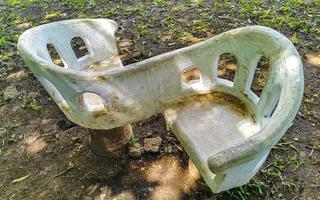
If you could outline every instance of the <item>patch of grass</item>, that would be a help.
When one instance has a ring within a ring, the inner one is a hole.
[[[247,199],[250,195],[250,192],[246,191],[249,190],[244,186],[234,189],[232,189],[228,191],[227,192],[227,193],[232,199],[243,200]]]
[[[175,16],[173,15],[169,15],[167,16],[163,19],[163,23],[167,25],[172,25],[175,21]]]
[[[198,20],[195,20],[191,23],[193,23],[192,34],[199,34],[204,33],[209,31],[209,24],[208,20],[210,20],[209,16],[208,18],[202,18]]]
[[[262,197],[262,196],[264,193],[269,187],[264,181],[252,179],[249,184],[236,188],[230,190],[225,193],[230,197],[226,197],[229,199],[245,200],[254,195]]]
[[[87,9],[89,4],[93,4],[94,2],[95,1],[79,0],[62,0],[62,2],[66,5],[70,7],[74,10],[83,12],[84,11]]]
[[[123,11],[127,12],[125,13],[128,14],[136,14],[143,15],[144,7],[140,5],[136,5],[138,6],[129,7]]]
[[[19,6],[23,8],[24,8],[32,4],[40,2],[40,0],[7,0],[8,5],[11,6]]]
[[[168,1],[166,0],[154,0],[153,2],[158,5],[161,6],[167,6],[168,5]]]
[[[139,35],[143,37],[148,35],[149,34],[149,30],[147,25],[143,23],[138,23],[135,27],[135,29]]]
[[[0,48],[4,48],[7,44],[7,42],[5,37],[0,37]]]
[[[272,162],[267,166],[261,170],[262,174],[267,178],[279,178],[282,172],[285,168],[286,167],[286,163],[285,161],[280,155],[276,154],[272,160]]]
[[[182,11],[182,13],[187,11],[188,9],[188,7],[184,4],[175,4],[174,6],[173,4],[172,11],[173,12],[181,13]]]
[[[133,137],[130,139],[129,144],[130,147],[137,146],[135,145],[139,143],[139,138],[134,136],[133,134]]]
[[[201,0],[186,0],[185,2],[190,5],[195,6],[202,6],[203,5],[203,1]]]
[[[29,103],[25,106],[28,110],[29,109],[37,111],[41,110],[42,106],[35,102],[31,102]]]
[[[103,14],[103,17],[110,18],[116,15],[117,12],[119,12],[119,9],[115,7],[108,9],[106,13]]]
[[[316,141],[313,142],[313,147],[316,149],[320,150],[320,140]]]
[[[285,187],[290,189],[291,188],[295,187],[297,185],[291,180],[284,180],[284,182],[283,180],[281,184]]]
[[[77,144],[72,150],[69,154],[68,157],[71,158],[80,153],[84,147],[85,146],[81,144]],[[75,140],[74,141],[78,140],[80,138],[74,137],[76,138],[71,138]]]
[[[174,150],[172,144],[169,143],[165,148],[165,151],[170,154],[174,152]]]
[[[304,162],[304,161],[300,159],[297,155],[298,154],[294,154],[294,155],[289,157],[288,160],[288,165],[289,163],[292,167],[294,171],[295,171],[301,167],[302,164],[303,166]]]
[[[284,150],[289,150],[290,148],[296,150],[294,151],[299,152],[297,148],[293,143],[289,142],[280,142],[276,144],[273,148],[273,149],[278,150],[282,150],[286,151]]]
[[[153,17],[155,16],[148,18],[148,28],[153,28],[157,27],[160,19],[157,17]]]
[[[285,163],[284,159],[280,156],[279,155],[275,155],[274,159],[272,160],[272,164],[277,170],[282,171],[285,167]]]
[[[253,181],[250,181],[253,183],[249,183],[250,186],[256,188],[258,190],[259,194],[260,194],[262,195],[264,191],[265,190],[269,187],[268,186],[265,182],[261,181],[255,181],[254,178]]]
[[[245,1],[243,0],[236,3],[229,1],[217,1],[211,5],[211,12],[219,17],[231,22],[230,26],[237,24],[242,26],[247,24],[246,20],[251,24],[264,25],[279,30],[296,32],[298,38],[301,38],[303,33],[308,33],[319,34],[319,24],[320,22],[317,16],[319,11],[315,8],[320,4],[320,0],[312,1],[302,1],[298,0],[288,1],[275,1],[267,2],[258,0],[250,1]],[[308,47],[304,41],[296,45],[306,48],[312,48],[309,44]],[[233,12],[229,12],[228,10],[233,10]],[[228,13],[228,16],[223,14]],[[313,49],[317,47],[314,45]],[[237,11],[236,8],[240,8]]]
[[[13,69],[15,65],[14,59],[15,55],[15,52],[10,51],[12,52],[5,51],[4,53],[0,54],[0,64],[7,69]],[[7,42],[6,45],[2,47],[3,48],[7,47],[8,46]],[[0,44],[0,48],[1,50],[1,45]]]
[[[265,169],[262,169],[262,173],[267,177],[271,178],[278,177],[278,171],[274,169],[276,168],[271,167],[269,167]]]

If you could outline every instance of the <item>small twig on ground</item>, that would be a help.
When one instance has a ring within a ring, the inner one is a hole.
[[[276,193],[277,192],[278,194],[278,189],[276,188],[274,183],[273,182],[272,186]]]
[[[10,200],[14,198],[13,197],[16,195],[14,193],[10,198]]]
[[[262,169],[262,170],[266,170],[267,169],[274,164],[272,163],[269,164]]]
[[[67,173],[67,172],[73,168],[73,166],[68,167],[66,170],[65,170],[56,175],[53,176],[49,178],[45,184],[43,185],[45,186],[52,180],[55,178],[56,178],[62,175]]]
[[[312,148],[310,154],[308,155],[310,158],[313,153],[314,151],[314,148]]]
[[[21,182],[27,179],[31,174],[28,174],[28,175],[21,177],[12,181],[12,183],[16,183]]]
[[[95,170],[91,170],[93,171],[90,171],[80,178],[79,180],[83,180],[85,178],[89,175],[93,173],[94,171],[95,173]]]
[[[182,147],[176,143],[174,142],[173,141],[174,144],[177,148],[179,150],[182,152],[184,151]]]

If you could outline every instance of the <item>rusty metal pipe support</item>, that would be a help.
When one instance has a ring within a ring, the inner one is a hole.
[[[129,124],[124,126],[107,130],[102,130],[88,129],[89,131],[89,137],[88,142],[91,149],[96,155],[104,157],[113,157],[121,155],[126,149],[127,146],[129,141],[133,134],[131,125]]]

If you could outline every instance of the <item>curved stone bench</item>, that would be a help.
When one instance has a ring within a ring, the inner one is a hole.
[[[114,36],[117,26],[114,21],[102,19],[84,19],[57,22],[39,26],[26,31],[19,39],[18,48],[21,55],[34,74],[69,119],[82,126],[93,129],[111,129],[144,119],[158,113],[164,113],[166,120],[190,157],[213,192],[218,192],[245,184],[255,175],[267,157],[270,150],[280,139],[291,124],[298,110],[303,94],[303,69],[299,55],[290,41],[279,33],[269,28],[259,26],[245,27],[226,32],[200,43],[157,56],[123,67],[118,54],[116,41]],[[250,89],[257,64],[262,55],[270,60],[270,75],[260,97],[254,94]],[[230,53],[236,56],[238,65],[233,82],[216,77],[219,57],[222,53]],[[73,37],[82,37],[88,50],[88,55],[77,58],[71,47],[70,42]],[[61,57],[65,67],[60,67],[54,64],[48,52],[47,44],[51,43]]]

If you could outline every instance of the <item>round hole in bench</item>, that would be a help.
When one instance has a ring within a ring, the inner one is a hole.
[[[181,75],[181,81],[184,83],[188,83],[188,84],[200,81],[201,75],[200,71],[195,67],[193,66],[189,66],[191,67],[186,68]]]

